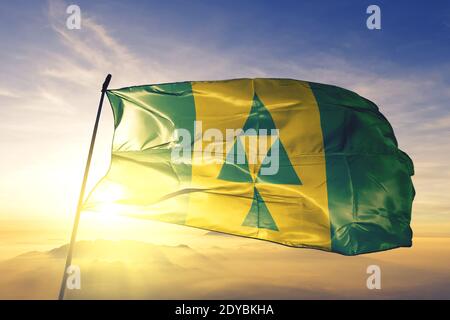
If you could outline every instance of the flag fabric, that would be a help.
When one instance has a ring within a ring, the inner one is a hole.
[[[199,81],[137,86],[106,91],[114,114],[114,132],[111,165],[106,175],[87,197],[83,209],[89,211],[102,211],[145,219],[150,219],[274,242],[290,246],[314,248],[351,255],[411,246],[412,234],[410,223],[414,188],[411,180],[413,165],[409,157],[399,149],[391,126],[374,103],[348,90],[334,86],[290,79],[262,79],[258,78],[217,81]]]

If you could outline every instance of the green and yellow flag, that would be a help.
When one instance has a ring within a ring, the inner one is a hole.
[[[84,202],[84,210],[94,211],[105,210],[128,216],[161,221],[275,242],[294,247],[308,247],[352,255],[411,245],[410,219],[414,190],[411,180],[413,165],[409,157],[399,149],[392,128],[375,104],[353,92],[334,86],[288,79],[236,79],[238,80],[186,82],[129,87],[107,92],[114,114],[115,128],[110,169]]]

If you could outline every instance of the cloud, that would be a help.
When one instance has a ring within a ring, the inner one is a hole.
[[[5,74],[10,83],[0,85],[1,147],[5,150],[10,150],[11,156],[5,158],[5,166],[32,173],[38,166],[45,177],[45,170],[61,175],[82,170],[83,160],[79,155],[88,142],[101,84],[107,73],[113,73],[112,88],[147,83],[251,77],[288,77],[333,84],[351,89],[375,102],[393,125],[401,147],[411,155],[416,165],[415,183],[417,191],[416,204],[417,214],[427,214],[427,209],[442,215],[449,215],[450,204],[448,180],[450,145],[448,134],[450,111],[447,107],[450,96],[450,87],[446,78],[448,67],[426,71],[412,68],[406,71],[382,60],[375,67],[357,64],[342,57],[318,52],[313,56],[298,55],[282,56],[274,49],[256,44],[228,46],[220,41],[220,34],[208,33],[187,39],[171,32],[170,36],[153,32],[149,38],[147,32],[136,32],[137,26],[129,25],[126,34],[133,34],[135,38],[119,37],[120,32],[107,22],[102,24],[92,11],[82,9],[82,30],[68,30],[65,25],[67,3],[56,0],[48,1],[47,11],[49,47],[38,42],[29,44],[27,50],[32,53],[25,56],[22,67],[28,71]],[[17,191],[4,182],[0,188],[19,195],[41,192],[40,197],[50,199],[43,180],[37,179],[22,186],[17,181]],[[97,153],[108,152],[111,139],[110,115],[106,109],[99,133]],[[66,199],[76,187],[50,192],[55,198]],[[25,200],[25,195],[13,204],[18,211]],[[13,157],[21,150],[28,150],[28,157]],[[12,179],[12,170],[5,171],[3,176]],[[439,208],[431,207],[430,202],[439,202]],[[53,158],[52,167],[47,164],[49,156]],[[30,136],[40,140],[37,145]],[[25,79],[18,81],[18,73]],[[65,153],[60,152],[63,142]],[[54,207],[53,211],[58,212],[62,209]],[[389,70],[382,73],[375,70]]]
[[[99,76],[103,77],[108,73],[117,74],[126,73],[128,78],[132,77],[137,74],[142,75],[142,67],[143,63],[123,45],[121,44],[106,31],[105,27],[97,23],[94,19],[89,16],[89,12],[82,11],[82,24],[80,30],[70,30],[66,27],[64,14],[67,4],[62,1],[49,1],[48,14],[50,24],[60,42],[64,46],[64,50],[54,53],[50,55],[52,62],[43,67],[42,75],[74,83],[80,86],[88,88],[98,87],[100,82]]]
[[[9,89],[5,88],[0,88],[0,97],[13,98],[19,98],[20,96],[19,94]]]
[[[431,129],[436,130],[445,129],[449,129],[450,131],[450,115],[446,115],[446,116],[434,119],[434,120],[424,125],[424,129]]]
[[[234,239],[214,239],[209,239],[210,247],[194,248],[187,246],[176,246],[158,245],[134,241],[80,241],[76,243],[74,261],[80,267],[82,283],[81,290],[66,291],[67,299],[268,299],[353,299],[397,299],[406,298],[425,299],[429,298],[448,299],[450,294],[448,272],[450,238],[417,238],[413,247],[357,256],[351,258],[332,253],[296,248],[289,248],[260,241],[243,239],[235,246],[217,248],[217,244],[221,245]],[[67,245],[44,252],[31,252],[0,263],[0,299],[55,299],[58,291]],[[382,273],[382,290],[368,290],[366,286],[366,268],[372,264],[380,266]]]

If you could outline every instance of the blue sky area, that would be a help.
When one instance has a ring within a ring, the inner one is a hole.
[[[191,42],[200,47],[213,47],[224,52],[235,50],[246,50],[250,53],[256,48],[264,48],[263,56],[269,51],[278,55],[281,59],[314,54],[323,52],[344,57],[356,63],[372,65],[381,59],[406,69],[435,67],[448,61],[450,54],[450,3],[446,1],[359,1],[210,1],[99,1],[74,1],[84,11],[115,32],[128,45],[138,50],[142,44],[151,43],[152,36],[180,39]],[[0,30],[3,48],[12,50],[40,42],[46,45],[50,39],[42,32],[45,28],[44,20],[48,5],[46,1],[22,1],[2,3],[0,14],[3,26]],[[365,10],[369,4],[378,4],[382,10],[382,30],[370,31],[365,27]]]
[[[11,151],[2,156],[0,198],[4,212],[66,212],[70,214],[84,160],[79,153],[87,146],[93,119],[93,108],[98,98],[98,89],[106,74],[113,73],[112,88],[148,83],[251,77],[286,77],[334,84],[348,88],[374,101],[393,125],[401,148],[412,156],[416,169],[415,184],[418,191],[414,210],[416,220],[424,224],[438,221],[450,231],[450,166],[448,160],[450,143],[450,1],[239,1],[109,1],[32,1],[19,0],[2,3],[0,10],[0,118],[0,148]],[[82,18],[81,30],[69,30],[64,26],[68,16],[65,11],[69,4],[76,4],[81,8]],[[375,3],[381,7],[381,30],[367,30],[366,25],[366,7]],[[108,144],[111,140],[111,115],[106,112],[104,122],[108,125],[100,131],[98,154],[108,155]],[[30,192],[36,196],[35,202],[27,201]],[[49,174],[57,181],[48,187]]]

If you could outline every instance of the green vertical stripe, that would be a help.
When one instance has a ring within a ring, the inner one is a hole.
[[[189,130],[192,134],[194,140],[195,106],[191,83],[189,82],[180,82],[178,83],[173,83],[153,85],[137,86],[114,90],[109,90],[107,94],[113,110],[116,129],[120,122],[123,112],[123,107],[122,100],[126,100],[134,104],[138,108],[142,108],[156,116],[153,125],[157,126],[159,124],[157,119],[166,119],[174,125],[171,129],[178,128],[183,128]],[[158,128],[154,127],[153,132]],[[149,130],[153,130],[150,126]]]
[[[139,108],[139,117],[128,118],[125,125],[135,129],[129,129],[127,138],[131,141],[146,141],[145,147],[131,150],[113,150],[112,154],[113,162],[117,159],[128,162],[129,166],[143,166],[165,172],[168,178],[174,178],[179,181],[179,190],[173,190],[178,201],[186,201],[186,212],[177,212],[170,215],[153,217],[160,220],[168,220],[172,223],[184,224],[187,212],[188,194],[180,191],[188,186],[191,181],[192,171],[191,161],[181,163],[172,161],[171,154],[173,146],[174,130],[179,129],[184,129],[189,131],[191,139],[190,143],[192,148],[195,140],[195,131],[194,124],[196,116],[194,99],[190,82],[175,83],[129,87],[107,91],[108,96],[113,112],[116,132],[120,127],[125,108]],[[126,184],[126,177],[122,177],[118,174],[114,175],[114,167],[113,165],[108,176],[116,178],[116,182]],[[149,181],[146,183],[157,183],[157,181]],[[135,123],[132,121],[140,121]]]
[[[319,107],[326,159],[327,186],[331,228],[332,250],[344,254],[350,255],[388,249],[403,246],[411,246],[412,232],[410,228],[412,201],[414,197],[414,189],[412,184],[413,166],[409,157],[397,148],[397,142],[390,124],[380,112],[375,104],[353,92],[333,86],[314,83],[309,83]]]

